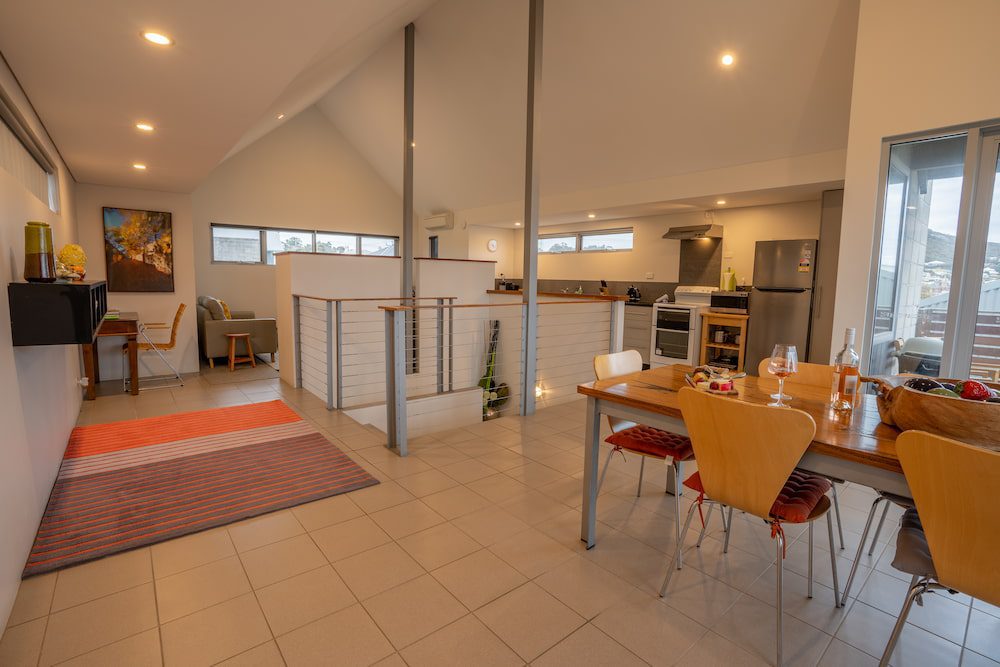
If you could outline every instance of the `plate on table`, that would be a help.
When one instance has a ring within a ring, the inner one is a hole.
[[[735,372],[731,369],[706,365],[696,367],[689,373],[685,373],[685,380],[693,388],[715,394],[733,396],[739,393],[732,381],[745,377],[746,372]],[[712,388],[712,384],[717,384],[717,388]]]

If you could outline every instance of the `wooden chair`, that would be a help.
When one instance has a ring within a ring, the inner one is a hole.
[[[798,362],[798,372],[791,379],[792,384],[802,384],[832,391],[833,374],[836,368],[831,365],[819,364],[804,362]],[[846,482],[842,479],[826,476],[832,484],[832,501],[837,524],[840,547],[843,551],[845,546],[837,486]],[[758,375],[763,378],[768,372],[768,365],[771,358],[765,358],[758,364]],[[786,377],[786,382],[790,381]]]
[[[920,603],[925,592],[946,590],[951,593],[960,592],[993,605],[1000,605],[1000,579],[997,575],[997,555],[1000,550],[1000,506],[993,497],[994,490],[1000,487],[1000,453],[921,431],[906,431],[896,439],[896,450],[915,503],[915,508],[904,512],[897,541],[893,567],[912,576],[911,585],[879,665],[887,666],[914,600]]]
[[[698,499],[690,508],[676,549],[659,592],[664,597],[674,570],[680,569],[683,541],[695,512],[700,512],[703,503],[718,503],[759,517],[771,526],[771,534],[776,543],[777,605],[777,665],[782,663],[782,567],[786,547],[782,523],[808,523],[809,555],[808,596],[812,596],[813,522],[826,515],[829,543],[833,546],[833,526],[829,498],[825,495],[832,485],[824,478],[794,469],[815,435],[815,423],[809,414],[795,409],[769,407],[713,395],[687,387],[678,392],[681,411],[690,436],[699,470],[686,481],[685,485],[699,493]],[[840,606],[835,552],[830,550],[836,606]],[[734,525],[730,516],[727,541]]]
[[[149,387],[143,387],[139,389],[154,389],[183,386],[183,380],[179,372],[166,358],[162,351],[172,350],[176,346],[179,324],[186,309],[186,304],[180,303],[170,326],[165,323],[140,323],[139,330],[139,335],[143,340],[138,345],[138,351],[154,351],[165,365],[171,370],[177,382],[172,384]],[[147,332],[151,330],[165,330],[169,328],[170,332],[169,340],[165,342],[155,342],[151,340]],[[122,348],[122,361],[123,389],[127,387],[127,380],[125,376],[124,364],[128,351],[128,347],[126,343]]]
[[[617,452],[628,451],[641,456],[639,482],[636,496],[640,497],[646,457],[671,461],[670,472],[672,476],[675,506],[675,537],[680,538],[680,496],[682,492],[680,468],[681,462],[693,459],[690,439],[686,436],[619,419],[608,415],[608,421],[613,433],[606,440],[612,447],[602,469],[598,484],[599,493],[613,455]],[[629,350],[621,352],[595,356],[594,369],[598,380],[610,379],[642,370],[642,359],[638,351]],[[669,490],[672,477],[668,477],[667,482]]]

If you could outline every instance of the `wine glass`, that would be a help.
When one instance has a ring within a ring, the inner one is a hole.
[[[767,405],[774,407],[788,407],[787,403],[782,403],[783,399],[791,399],[791,397],[783,394],[783,384],[786,377],[797,372],[797,351],[795,345],[775,344],[768,365],[768,371],[777,377],[779,382],[778,393],[773,397],[777,400]]]

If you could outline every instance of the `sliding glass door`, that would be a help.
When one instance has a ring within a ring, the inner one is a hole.
[[[998,175],[998,140],[981,128],[886,143],[881,204],[882,212],[870,290],[868,372],[872,374],[912,373],[931,376],[1000,378],[1000,189],[995,187]]]

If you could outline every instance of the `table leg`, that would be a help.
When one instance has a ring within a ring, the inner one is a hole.
[[[92,344],[93,366],[93,383],[95,387],[95,393],[96,391],[96,384],[101,381],[100,374],[99,347],[98,341],[95,338],[95,342]]]
[[[596,541],[596,517],[598,486],[598,465],[600,441],[600,414],[597,408],[596,399],[588,396],[587,401],[584,447],[585,456],[583,485],[582,489],[583,499],[581,529],[581,540],[585,542],[588,549],[592,548]]]
[[[95,400],[96,396],[96,379],[95,375],[96,361],[96,344],[82,344],[81,348],[83,359],[84,369],[84,373],[88,381],[85,391],[85,400]]]
[[[131,395],[135,396],[139,396],[139,377],[137,351],[138,346],[136,336],[128,336],[128,343],[129,368],[130,378],[130,385]]]
[[[676,464],[676,474],[669,474],[668,470],[666,489],[666,493],[671,494],[683,495],[683,487],[682,483],[684,479],[684,463],[679,460]],[[676,492],[679,487],[679,493]]]

